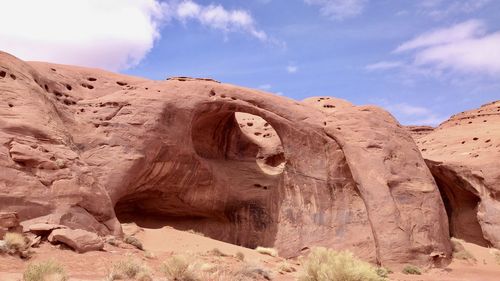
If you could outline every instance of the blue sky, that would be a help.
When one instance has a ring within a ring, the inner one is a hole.
[[[500,0],[424,0],[420,1],[400,0],[259,0],[233,1],[175,0],[171,1],[139,0],[88,0],[79,6],[75,0],[68,4],[60,0],[34,1],[20,0],[0,12],[2,18],[8,17],[15,27],[13,31],[0,31],[0,49],[26,59],[93,66],[154,79],[164,79],[170,76],[210,77],[225,82],[263,90],[299,100],[312,96],[327,95],[346,99],[356,104],[376,104],[388,109],[404,124],[420,124],[435,125],[454,114],[500,98]],[[38,13],[20,17],[22,9],[27,7],[39,12],[44,9],[45,20],[36,18]],[[52,12],[57,20],[46,22]],[[41,25],[35,33],[29,27]],[[32,7],[43,1],[45,6]],[[60,38],[69,38],[61,43]],[[62,21],[66,28],[60,27]]]

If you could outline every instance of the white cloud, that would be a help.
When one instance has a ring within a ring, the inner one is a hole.
[[[381,70],[385,70],[403,67],[404,65],[405,64],[401,61],[382,61],[372,64],[366,66],[365,69],[370,71]]]
[[[288,73],[294,73],[298,72],[299,68],[298,66],[291,64],[289,65],[288,65],[286,69]]]
[[[320,6],[321,14],[327,17],[337,20],[342,20],[360,15],[363,11],[365,7],[369,0],[304,0],[307,4]]]
[[[500,31],[487,34],[483,21],[471,20],[451,27],[439,29],[421,35],[400,45],[395,51],[397,53],[408,52],[413,56],[414,66],[428,68],[439,71],[448,70],[466,73],[482,73],[492,75],[500,75]]]
[[[399,52],[406,51],[418,48],[433,46],[441,44],[453,43],[462,40],[467,39],[485,34],[485,27],[483,22],[478,20],[471,20],[458,24],[449,28],[444,28],[425,33],[415,38],[400,45],[394,52]]]
[[[205,6],[196,3],[190,0],[186,0],[182,1],[170,1],[170,5],[171,17],[180,21],[185,22],[188,20],[195,20],[204,26],[217,30],[223,31],[224,33],[233,32],[242,32],[247,33],[256,38],[262,41],[266,41],[269,39],[267,34],[263,31],[258,29],[254,20],[250,13],[244,10],[228,10],[220,5],[213,5],[213,4]]]
[[[383,107],[395,115],[398,116],[398,120],[402,123],[409,125],[422,125],[437,126],[442,122],[448,118],[446,117],[440,116],[434,113],[427,108],[419,106],[412,105],[407,103],[401,103],[391,104],[383,101]]]
[[[114,71],[126,69],[137,65],[149,52],[160,37],[160,25],[175,20],[183,22],[196,21],[205,26],[225,33],[234,32],[241,32],[263,41],[284,45],[276,40],[268,37],[264,31],[258,29],[254,20],[248,12],[243,10],[229,10],[219,5],[202,5],[190,0],[108,0],[104,1],[100,0],[18,0],[14,1],[4,1],[0,9],[0,18],[4,24],[0,30],[0,49],[26,60],[35,60],[102,68]]]
[[[111,70],[118,70],[127,68],[138,64],[152,48],[155,40],[159,38],[159,27],[164,17],[163,6],[158,0],[87,0],[83,1],[49,0],[42,1],[34,0],[3,1],[0,11],[0,17],[3,23],[0,33],[0,49],[13,54],[25,60],[38,60],[103,68]]]

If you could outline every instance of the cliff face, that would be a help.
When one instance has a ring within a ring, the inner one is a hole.
[[[0,167],[0,211],[16,211],[24,224],[44,221],[92,231],[102,235],[121,233],[119,220],[139,220],[145,217],[159,217],[166,223],[182,229],[194,229],[214,238],[247,247],[270,246],[277,248],[282,256],[295,256],[315,246],[349,249],[362,258],[383,264],[427,263],[432,261],[431,252],[450,256],[448,220],[439,190],[415,143],[407,131],[385,111],[375,107],[357,107],[345,101],[326,97],[313,98],[300,102],[207,79],[176,78],[165,81],[154,81],[85,68],[22,61],[5,53],[0,53]]]
[[[495,101],[479,108],[455,115],[441,125],[432,132],[422,137],[416,137],[416,141],[436,181],[443,196],[450,223],[450,231],[452,235],[481,245],[500,247],[500,139],[500,101]]]

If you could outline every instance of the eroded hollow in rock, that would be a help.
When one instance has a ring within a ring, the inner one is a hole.
[[[449,222],[449,226],[450,236],[465,240],[465,241],[483,246],[490,246],[490,243],[484,238],[482,230],[477,217],[478,210],[478,206],[480,202],[480,198],[476,191],[470,183],[459,176],[452,170],[438,164],[428,162],[428,165],[435,179],[444,203]]]
[[[269,123],[261,117],[245,113],[215,109],[210,109],[195,115],[191,125],[192,152],[180,153],[176,151],[161,152],[146,174],[156,176],[140,187],[143,191],[123,196],[115,205],[115,211],[120,222],[134,222],[143,227],[154,228],[170,226],[180,230],[193,230],[215,239],[251,248],[258,246],[272,246],[277,230],[279,190],[283,182],[283,173],[286,161],[282,143],[277,133]]]

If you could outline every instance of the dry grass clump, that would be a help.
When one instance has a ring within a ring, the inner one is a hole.
[[[497,264],[500,265],[500,250],[496,249],[490,249],[490,252],[494,257]]]
[[[64,281],[68,280],[68,278],[63,267],[60,265],[52,261],[46,261],[48,262],[43,262],[35,264],[29,264],[27,268],[23,274],[23,281]]]
[[[260,246],[255,249],[258,253],[271,256],[273,257],[277,257],[278,255],[278,254],[277,250],[273,249],[274,248],[270,248],[260,247]]]
[[[330,249],[320,248],[315,248],[312,251],[304,262],[303,271],[298,280],[302,281],[382,281],[386,279],[377,274],[377,269],[368,263],[360,260],[353,256],[353,254],[347,251],[338,252]]]
[[[246,263],[236,272],[234,274],[234,278],[233,280],[243,281],[250,280],[254,280],[258,279],[263,278],[267,280],[272,280],[272,276],[270,272],[259,265]]]
[[[477,262],[476,258],[467,250],[465,248],[461,242],[461,240],[455,238],[451,238],[451,241],[453,253],[452,254],[454,258],[467,261],[474,263]]]
[[[196,269],[194,264],[191,264],[183,258],[178,256],[173,256],[163,263],[161,270],[164,274],[168,281],[196,281],[200,280],[198,271]]]
[[[212,264],[202,264],[200,267],[200,273],[197,280],[204,281],[247,281],[262,280],[263,278],[267,280],[272,280],[272,277],[270,273],[259,265],[245,263],[241,267],[234,271],[230,267]],[[170,280],[178,280],[176,279],[167,279]]]
[[[213,248],[212,250],[208,251],[208,254],[213,255],[211,256],[224,257],[228,255],[222,252],[217,248]]]
[[[388,278],[388,275],[393,272],[391,270],[384,267],[378,267],[377,269],[376,267],[376,272],[379,276],[384,278]]]
[[[404,274],[415,275],[420,275],[422,274],[420,268],[416,266],[412,265],[408,265],[404,267],[402,271]]]
[[[145,266],[136,261],[129,257],[125,260],[118,261],[118,262],[113,264],[111,271],[108,276],[107,280],[109,281],[126,279],[130,279],[140,281],[151,281],[153,280],[150,273],[149,274],[149,269]]]
[[[124,242],[134,246],[138,249],[143,250],[144,250],[142,243],[140,240],[133,236],[126,236],[124,240]]]
[[[285,272],[289,273],[294,272],[297,270],[289,263],[290,262],[284,261],[278,266],[278,270],[281,272]]]
[[[8,252],[14,253],[16,252],[20,252],[26,249],[28,245],[27,245],[25,237],[21,234],[17,233],[9,232],[4,235],[4,239],[3,240],[5,244],[5,248],[6,248]]]

